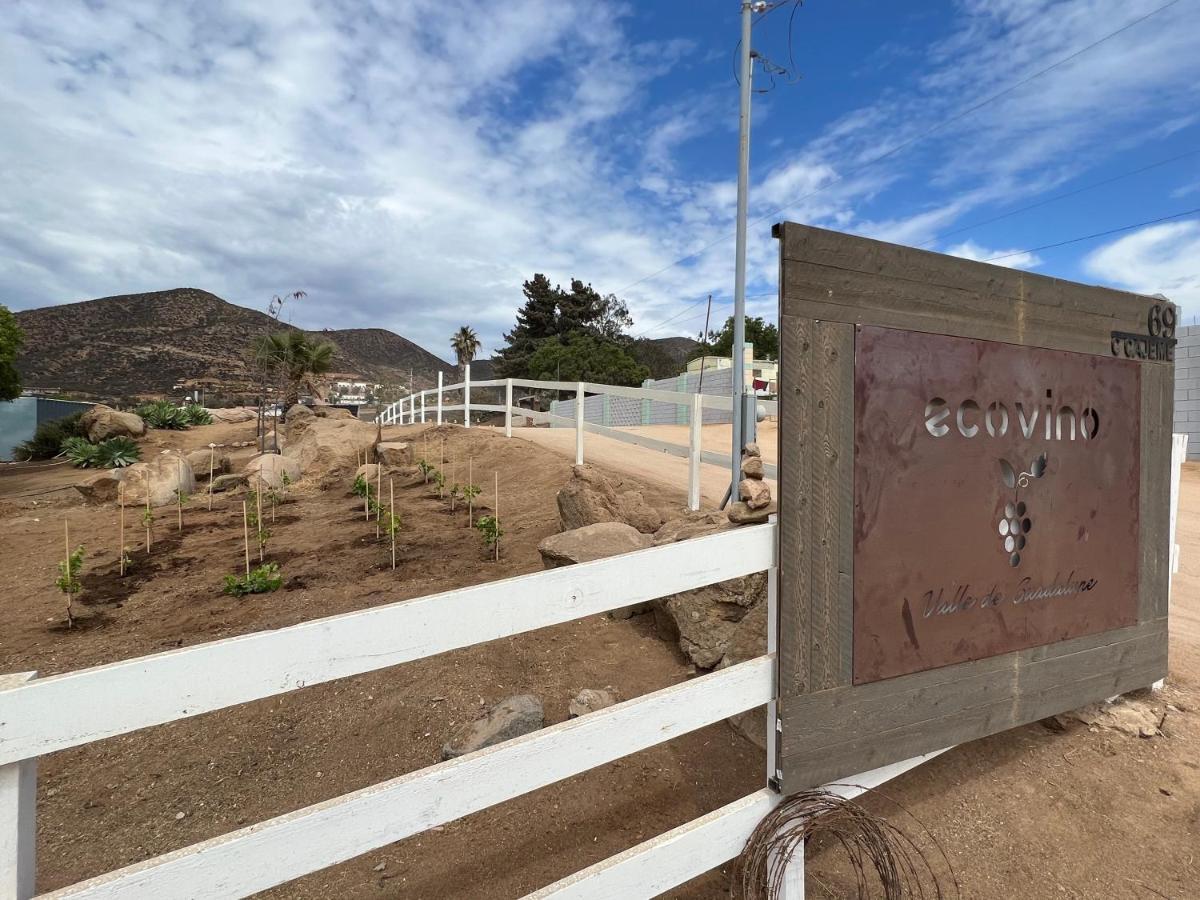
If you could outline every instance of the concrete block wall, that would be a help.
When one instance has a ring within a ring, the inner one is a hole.
[[[666,424],[689,424],[691,415],[690,406],[653,400],[641,400],[613,395],[590,395],[585,398],[584,415],[587,422],[617,427]],[[641,387],[683,393],[695,393],[702,388],[704,395],[730,396],[732,384],[732,369],[708,370],[704,375],[702,387],[700,373],[685,373],[671,378],[645,381]],[[732,420],[731,411],[705,408],[703,412],[703,424],[728,423]],[[551,402],[551,413],[573,419],[575,413],[574,398]],[[554,423],[563,427],[570,427],[563,423]]]
[[[1175,351],[1174,433],[1189,435],[1187,454],[1187,459],[1200,459],[1200,324],[1178,328],[1176,336],[1178,341]]]

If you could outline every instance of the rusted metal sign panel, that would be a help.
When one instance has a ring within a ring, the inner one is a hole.
[[[853,682],[860,684],[1133,625],[1138,621],[1140,368],[1136,361],[872,326],[858,326],[854,339]]]

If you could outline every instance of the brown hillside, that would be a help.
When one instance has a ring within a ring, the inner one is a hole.
[[[237,396],[254,392],[257,378],[249,361],[251,340],[273,328],[288,327],[273,323],[265,313],[234,305],[204,290],[183,288],[164,291],[108,297],[15,313],[27,339],[17,363],[26,388],[57,390],[94,399],[127,400],[150,396],[173,396],[180,393],[176,386],[201,384],[209,395]],[[410,368],[419,387],[435,383],[438,368],[451,373],[454,367],[399,335],[379,329],[327,330],[313,333],[339,346],[334,371],[359,374],[379,383],[408,385]]]

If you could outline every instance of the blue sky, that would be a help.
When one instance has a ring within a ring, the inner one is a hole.
[[[291,320],[307,327],[388,327],[448,356],[447,336],[462,323],[474,325],[490,352],[511,323],[523,280],[539,270],[562,282],[575,275],[628,300],[640,334],[697,333],[710,291],[722,319],[732,290],[737,97],[732,65],[739,24],[736,0],[646,2],[297,0],[289,3],[8,1],[0,14],[0,299],[14,309],[176,286],[202,287],[241,305],[264,308],[272,293],[305,289]],[[1103,0],[966,0],[901,4],[810,0],[794,16],[791,47],[801,79],[755,96],[750,239],[750,311],[774,318],[777,259],[769,224],[781,217],[983,260],[1200,207],[1200,93],[1200,0]],[[1061,277],[1165,294],[1200,314],[1199,213],[1096,240],[1006,257],[1002,263]],[[754,48],[786,68],[790,3],[756,24]],[[1144,21],[925,137],[938,124],[1153,11]],[[1183,158],[989,225],[974,223],[1178,156]]]

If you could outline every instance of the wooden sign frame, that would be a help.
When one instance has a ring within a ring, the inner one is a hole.
[[[1165,299],[1085,285],[791,223],[781,223],[772,230],[780,249],[780,341],[778,690],[775,789],[788,793],[987,735],[1154,683],[1167,672],[1171,429],[1173,418],[1173,328],[1178,310]],[[1140,366],[1137,621],[1134,625],[857,685],[853,684],[855,334],[860,324],[1133,360]],[[1170,334],[1154,327],[1155,309],[1171,322]]]

